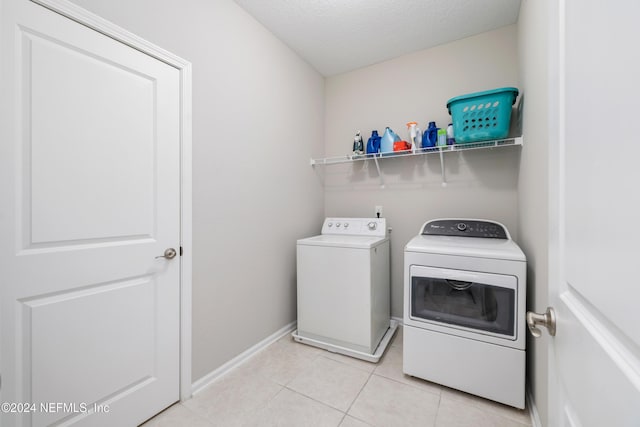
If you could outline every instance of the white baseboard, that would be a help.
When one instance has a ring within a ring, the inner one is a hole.
[[[535,404],[531,390],[527,387],[526,394],[527,406],[528,406],[531,418],[532,427],[542,427],[542,425],[537,408]]]
[[[296,329],[297,323],[298,322],[294,321],[285,326],[256,344],[208,374],[192,383],[192,394],[196,394],[237,367],[243,364],[249,359],[285,335]]]

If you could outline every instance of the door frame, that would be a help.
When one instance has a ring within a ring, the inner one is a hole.
[[[180,244],[181,248],[180,265],[180,365],[179,370],[180,378],[179,385],[181,401],[188,399],[192,394],[191,372],[192,348],[192,67],[191,63],[149,42],[85,9],[66,0],[29,0],[66,17],[163,62],[177,69],[180,74],[180,156]]]
[[[560,170],[564,163],[565,123],[565,65],[564,61],[565,49],[565,19],[564,15],[565,7],[565,0],[560,0],[550,6],[548,13],[549,30],[548,53],[549,80],[548,89],[548,124],[549,128],[548,159],[548,262],[547,282],[548,306],[559,307],[556,297],[560,293],[559,284],[556,279],[562,276],[564,253],[563,240],[560,236],[564,234],[564,177]],[[555,347],[552,338],[548,341],[547,392],[547,422],[551,425],[558,425],[562,422],[558,404],[561,394],[560,386],[557,373]]]

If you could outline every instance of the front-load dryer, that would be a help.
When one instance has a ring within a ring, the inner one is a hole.
[[[390,251],[385,218],[326,218],[322,228],[322,234],[297,241],[297,329],[292,335],[296,341],[376,363],[379,360],[397,327],[397,323],[390,319]]]
[[[406,244],[404,256],[404,313],[403,370],[407,374],[519,408],[524,408],[525,392],[525,343],[526,257],[502,224],[493,221],[466,219],[436,219],[423,224],[419,235]]]

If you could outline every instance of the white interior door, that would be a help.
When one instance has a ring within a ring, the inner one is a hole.
[[[565,0],[555,5],[551,22],[557,50],[551,54],[552,71],[551,106],[552,139],[550,143],[550,181],[551,235],[549,296],[557,315],[557,335],[550,341],[549,426],[640,426],[640,317],[639,313],[640,283],[638,272],[640,231],[640,146],[637,135],[640,64],[638,18],[640,14],[640,3],[635,1]]]
[[[17,413],[2,413],[3,426],[87,425],[96,426],[130,426],[140,423],[179,399],[180,259],[155,258],[169,248],[180,248],[180,82],[178,69],[28,0],[2,0],[0,132],[0,265],[2,273],[1,299],[1,401],[15,403]]]

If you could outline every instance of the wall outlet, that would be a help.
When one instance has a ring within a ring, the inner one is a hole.
[[[375,206],[375,216],[378,217],[382,218],[383,216],[383,206]]]

